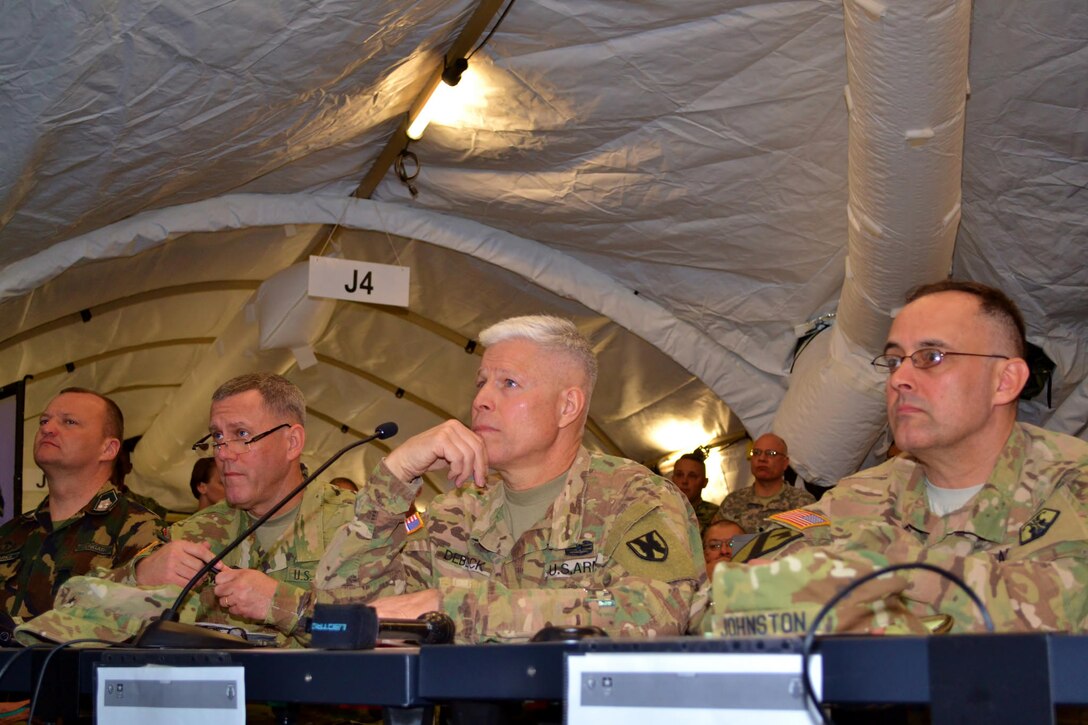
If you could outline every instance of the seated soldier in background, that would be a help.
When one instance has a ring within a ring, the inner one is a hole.
[[[483,331],[478,338],[487,346],[477,374],[471,429],[453,419],[412,438],[393,450],[375,470],[357,498],[359,517],[339,534],[320,566],[319,601],[371,601],[380,617],[411,618],[432,610],[443,610],[455,620],[457,641],[526,640],[545,626],[599,626],[613,636],[675,635],[685,631],[693,594],[706,573],[697,558],[698,530],[683,495],[647,469],[630,461],[589,451],[581,445],[597,369],[591,346],[570,321],[544,315],[507,319]],[[408,534],[404,515],[420,489],[423,472],[448,467],[450,480],[459,487],[471,478],[474,483],[433,499],[423,526]],[[486,477],[489,468],[499,475],[491,481]]]
[[[785,441],[777,435],[769,433],[761,436],[755,440],[748,454],[750,466],[754,479],[753,485],[733,492],[726,497],[714,518],[735,521],[750,533],[758,533],[772,525],[766,520],[769,516],[813,503],[815,498],[805,490],[789,485],[785,480],[784,475],[789,464],[788,450]]]
[[[705,457],[700,451],[684,454],[676,461],[670,477],[672,482],[685,496],[694,509],[701,533],[706,528],[718,511],[718,506],[702,499],[701,494],[708,482],[706,474]]]
[[[210,438],[225,491],[225,500],[165,529],[160,541],[141,552],[125,566],[102,574],[106,579],[78,576],[60,590],[54,610],[27,623],[16,635],[23,642],[33,641],[33,637],[64,641],[86,635],[120,642],[138,633],[143,624],[170,606],[182,588],[204,564],[304,480],[299,461],[305,442],[305,403],[300,389],[283,377],[268,373],[254,373],[233,378],[213,393],[208,434],[194,448]],[[311,584],[316,564],[336,530],[354,516],[354,498],[331,486],[314,485],[292,498],[280,511],[227,556],[214,577],[197,586],[181,610],[182,621],[201,621],[275,634],[279,644],[295,645],[309,641],[298,617],[302,601]]]
[[[190,489],[197,502],[197,512],[223,500],[225,496],[225,492],[214,457],[201,457],[194,463],[190,479]]]
[[[733,557],[733,538],[745,534],[743,528],[735,522],[726,520],[720,520],[709,525],[703,533],[703,551],[708,577],[712,576],[713,570],[719,561],[730,561]]]
[[[40,418],[33,445],[34,461],[44,473],[48,494],[35,510],[17,516],[0,529],[0,608],[11,616],[26,619],[51,609],[58,588],[70,578],[98,568],[119,566],[155,540],[156,531],[163,525],[158,516],[135,500],[113,480],[123,437],[123,416],[115,402],[97,393],[83,388],[66,388],[50,401]]]
[[[755,538],[716,572],[714,630],[724,632],[776,609],[762,621],[795,622],[808,616],[850,581],[889,564],[924,562],[958,574],[986,604],[998,631],[1085,631],[1088,617],[1088,442],[1016,421],[1018,397],[1028,378],[1024,321],[1014,303],[1000,291],[977,283],[950,280],[917,288],[894,320],[883,352],[872,363],[887,374],[886,399],[889,424],[903,455],[847,478],[814,505],[772,517],[782,527]],[[955,585],[932,571],[904,571],[869,583],[835,614],[835,628],[877,632],[896,625],[894,608],[902,607],[908,629],[921,617],[944,620],[951,631],[982,631],[982,619],[968,597]],[[772,557],[791,561],[741,566],[737,561]]]

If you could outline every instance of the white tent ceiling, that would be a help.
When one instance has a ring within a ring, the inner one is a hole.
[[[351,199],[453,47],[474,47],[473,2],[83,1],[4,2],[0,42],[0,384],[27,377],[27,436],[49,396],[71,384],[112,393],[126,411],[128,436],[140,435],[133,487],[178,508],[187,502],[188,445],[203,433],[210,390],[231,375],[257,367],[282,371],[302,386],[312,407],[308,463],[314,464],[381,421],[395,419],[407,435],[448,416],[467,417],[475,357],[462,349],[485,325],[515,312],[552,311],[574,317],[599,347],[605,373],[593,404],[589,444],[652,463],[671,451],[776,426],[809,438],[797,450],[824,450],[852,466],[873,443],[820,420],[773,420],[789,386],[797,326],[838,308],[848,264],[849,155],[848,58],[860,55],[839,2],[642,2],[517,0],[457,89],[473,100],[459,116],[434,125],[411,148],[420,161],[416,198],[382,163],[371,201]],[[953,16],[970,17],[969,97],[962,137],[962,181],[938,179],[961,193],[961,216],[951,263],[955,274],[1001,286],[1025,308],[1030,336],[1057,364],[1050,408],[1043,397],[1024,406],[1025,417],[1083,436],[1088,415],[1088,204],[1088,13],[1080,0],[978,2],[928,0],[921,20],[937,27]],[[336,302],[327,326],[307,331],[319,363],[303,370],[288,351],[259,351],[250,301],[262,281],[314,252],[412,267],[410,311]],[[846,15],[865,13],[877,39],[894,23],[877,0],[847,0]],[[813,479],[845,474],[810,454],[794,461]],[[333,470],[360,478],[381,450],[370,449]],[[688,437],[672,442],[657,435],[670,420],[691,422]],[[919,280],[893,266],[884,273],[904,289]],[[893,102],[898,88],[881,86],[884,68],[866,68]],[[25,447],[30,503],[37,474]],[[910,238],[897,251],[910,259]]]

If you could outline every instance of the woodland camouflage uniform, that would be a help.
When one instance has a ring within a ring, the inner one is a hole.
[[[943,517],[929,512],[923,468],[908,457],[901,457],[843,480],[817,503],[786,517],[793,521],[759,536],[734,556],[734,562],[754,558],[775,558],[770,564],[720,564],[714,575],[715,616],[728,618],[743,614],[754,624],[760,613],[776,611],[778,624],[810,613],[848,582],[890,563],[922,562],[948,570],[963,579],[985,603],[998,631],[1085,631],[1088,621],[1088,442],[1025,424],[1016,424],[982,490],[961,509]],[[886,611],[902,604],[916,617],[943,615],[954,632],[983,631],[982,621],[972,602],[950,581],[929,571],[903,571],[862,588],[851,600],[870,602],[868,618],[851,606],[838,623],[838,630],[880,631],[887,623]],[[765,616],[761,622],[768,635],[781,634]],[[738,622],[718,622],[717,630],[726,635]]]
[[[156,514],[110,483],[106,483],[88,503],[72,517],[55,525],[50,520],[48,495],[35,510],[16,517],[0,528],[0,606],[12,616],[27,619],[51,609],[58,589],[71,577],[85,574],[97,568],[112,568],[123,564],[143,548],[156,540],[156,534],[163,525]]]
[[[168,528],[159,540],[123,567],[99,574],[105,578],[77,577],[61,589],[54,611],[27,623],[17,631],[17,639],[27,644],[40,639],[63,641],[86,636],[121,642],[138,633],[144,623],[170,606],[181,590],[175,585],[144,587],[135,585],[135,565],[168,540],[207,542],[216,554],[253,522],[249,516],[221,501]],[[306,488],[295,522],[269,551],[262,551],[253,534],[225,558],[224,563],[232,568],[250,568],[266,574],[278,581],[268,616],[261,623],[234,617],[218,606],[211,580],[196,586],[180,612],[182,622],[207,622],[276,634],[279,646],[301,646],[310,639],[300,626],[299,613],[313,579],[316,565],[336,530],[354,517],[354,496],[332,486],[317,485]]]
[[[319,601],[350,601],[433,588],[442,594],[441,608],[455,620],[457,642],[526,640],[544,626],[600,626],[612,636],[658,636],[684,633],[694,591],[705,579],[698,528],[683,495],[667,482],[631,461],[581,450],[567,474],[566,483],[544,518],[514,542],[505,515],[505,487],[496,482],[482,491],[470,485],[433,500],[423,528],[408,534],[404,515],[422,483],[401,483],[381,463],[359,495],[356,520],[339,535],[320,566]]]

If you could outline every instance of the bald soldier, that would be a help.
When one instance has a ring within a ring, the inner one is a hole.
[[[872,364],[887,374],[886,399],[889,424],[903,455],[845,479],[814,505],[773,517],[782,528],[765,532],[735,555],[734,562],[753,557],[791,560],[790,564],[719,565],[714,584],[718,631],[729,632],[747,622],[798,622],[851,580],[885,565],[916,562],[933,565],[959,575],[985,603],[999,631],[1084,631],[1088,619],[1088,442],[1016,421],[1018,397],[1028,377],[1023,318],[1013,302],[1000,291],[977,283],[950,280],[917,288],[894,320],[883,352]],[[846,613],[836,613],[836,628],[873,631],[913,627],[912,620],[945,620],[940,626],[959,632],[983,630],[982,620],[968,598],[949,581],[930,571],[906,571],[861,589]]]
[[[40,416],[33,446],[34,461],[43,472],[49,493],[36,509],[16,517],[0,528],[0,607],[12,617],[29,618],[51,609],[57,589],[71,577],[81,575],[99,567],[110,568],[122,564],[155,539],[155,532],[162,525],[157,515],[130,496],[112,477],[123,438],[123,414],[113,401],[93,391],[69,387],[52,399]]]
[[[788,450],[785,441],[775,434],[767,433],[757,438],[748,452],[748,458],[754,481],[752,485],[733,492],[724,499],[714,519],[735,521],[749,533],[758,533],[772,525],[766,520],[769,516],[813,503],[815,499],[809,492],[790,485],[785,481],[784,475],[789,464]]]
[[[445,611],[455,621],[457,642],[526,640],[544,626],[598,625],[613,636],[671,635],[685,631],[692,596],[705,575],[703,563],[694,556],[702,548],[689,505],[676,489],[637,463],[589,451],[581,444],[598,367],[589,344],[570,321],[548,316],[510,318],[483,331],[478,338],[487,346],[477,374],[471,429],[453,419],[404,442],[379,465],[359,495],[356,520],[343,531],[322,561],[321,601],[367,600],[376,594],[397,593],[371,602],[381,617],[412,618],[431,610]],[[422,473],[444,468],[457,489],[433,500],[421,525],[411,531],[404,515],[420,488]]]

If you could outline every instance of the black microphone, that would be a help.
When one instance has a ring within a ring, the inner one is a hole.
[[[451,618],[443,612],[435,611],[426,612],[415,619],[379,619],[374,608],[364,604],[316,604],[310,628],[312,647],[322,649],[373,649],[379,640],[397,640],[422,644],[446,644],[452,642],[455,634],[455,626]]]
[[[205,564],[187,583],[172,605],[159,618],[148,621],[132,643],[136,647],[173,648],[246,648],[255,646],[253,642],[228,634],[218,632],[199,626],[180,623],[178,611],[193,587],[243,541],[304,489],[333,463],[350,450],[374,440],[385,440],[397,434],[398,426],[393,421],[379,424],[373,434],[350,444],[337,452],[231,542],[217,555]]]

